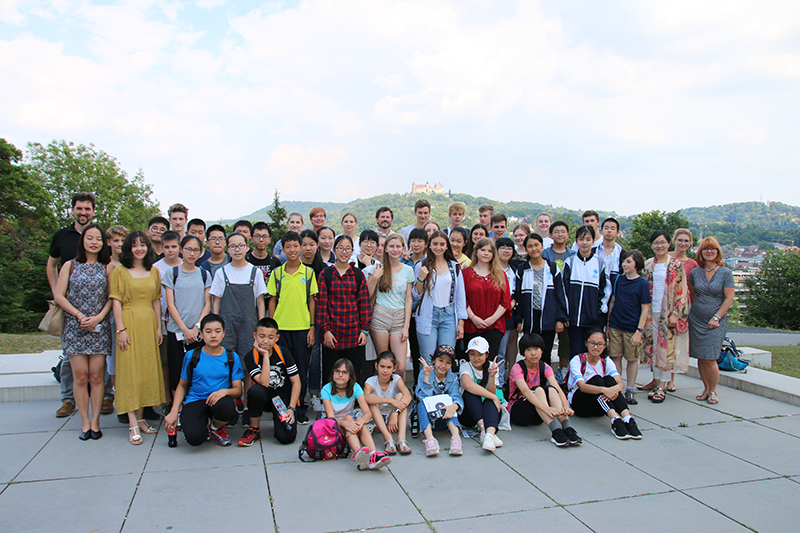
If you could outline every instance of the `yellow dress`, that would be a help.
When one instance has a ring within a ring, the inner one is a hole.
[[[115,405],[118,413],[126,413],[148,406],[158,406],[165,402],[164,386],[157,337],[158,319],[153,308],[153,302],[161,297],[159,269],[152,267],[147,278],[133,278],[128,269],[123,266],[113,269],[110,280],[110,298],[121,301],[123,322],[131,343],[125,351],[116,349],[116,382]]]

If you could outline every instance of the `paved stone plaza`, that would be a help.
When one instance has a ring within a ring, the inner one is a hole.
[[[396,456],[387,470],[359,472],[351,460],[303,464],[297,460],[298,443],[284,447],[271,440],[271,422],[263,422],[264,441],[251,448],[219,448],[213,441],[192,449],[179,437],[179,447],[170,450],[163,427],[157,435],[143,435],[144,445],[129,446],[127,429],[112,415],[101,418],[104,437],[98,441],[79,441],[80,418],[55,419],[58,402],[0,403],[0,530],[51,532],[248,531],[313,532],[382,529],[404,533],[438,531],[521,531],[525,530],[618,532],[655,529],[661,531],[797,531],[797,508],[800,501],[800,407],[723,387],[719,390],[720,404],[714,407],[693,400],[703,386],[698,379],[678,375],[678,391],[656,406],[639,393],[640,404],[632,409],[645,436],[641,441],[618,441],[611,435],[607,419],[576,419],[574,425],[585,441],[581,447],[558,449],[550,442],[547,427],[519,428],[500,434],[506,445],[494,454],[485,453],[475,440],[466,439],[463,457],[447,456],[448,437],[439,433],[444,452],[436,458],[425,458],[421,440],[411,440],[414,455]],[[230,430],[235,442],[244,430]]]

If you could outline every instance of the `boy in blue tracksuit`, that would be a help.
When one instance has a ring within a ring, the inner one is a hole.
[[[460,425],[457,415],[463,410],[464,402],[460,392],[459,380],[455,373],[451,371],[455,358],[453,347],[442,345],[437,348],[432,357],[432,366],[420,358],[420,362],[422,366],[416,390],[417,404],[417,411],[419,419],[419,426],[424,436],[426,456],[433,456],[439,454],[439,445],[437,440],[433,435],[433,429],[443,430],[448,429],[451,435],[450,455],[463,455],[463,448],[460,436]],[[443,414],[431,423],[431,418],[423,399],[438,395],[449,395],[453,403],[442,408]]]
[[[576,233],[576,241],[578,245],[578,253],[565,261],[562,273],[562,282],[566,305],[566,314],[561,310],[558,320],[567,323],[570,343],[570,354],[574,356],[582,352],[590,331],[595,328],[604,329],[603,317],[608,311],[608,304],[611,293],[611,286],[607,281],[605,269],[605,261],[597,257],[592,247],[595,236],[594,229],[590,226],[581,226]]]
[[[528,261],[518,264],[513,298],[517,303],[513,315],[514,323],[518,332],[527,334],[538,333],[545,339],[545,349],[542,355],[543,360],[549,363],[556,334],[564,330],[564,323],[557,320],[559,314],[558,307],[562,308],[561,314],[565,314],[565,303],[561,283],[561,276],[554,261],[547,261],[542,256],[543,239],[539,234],[533,233],[526,236],[523,244],[528,256]]]

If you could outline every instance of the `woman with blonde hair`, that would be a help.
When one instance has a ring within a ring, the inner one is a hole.
[[[716,388],[719,378],[719,369],[716,361],[720,353],[727,330],[727,316],[735,294],[733,272],[724,265],[722,250],[717,240],[713,237],[706,237],[700,242],[697,263],[699,267],[693,270],[688,283],[689,298],[693,301],[689,317],[689,355],[698,360],[698,368],[705,390],[695,398],[700,401],[706,400],[710,404],[718,404]]]

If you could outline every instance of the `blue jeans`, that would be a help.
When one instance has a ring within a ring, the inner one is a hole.
[[[420,432],[424,431],[427,427],[431,425],[427,410],[423,402],[419,401],[416,406],[419,420],[419,428]],[[449,419],[437,419],[433,426],[433,430],[437,430],[442,431],[447,430],[447,425],[451,420],[457,427],[461,428],[457,415]]]
[[[498,369],[498,375],[500,382],[500,386],[502,387],[504,383],[505,373],[505,367],[506,353],[509,339],[512,332],[516,333],[516,330],[507,329],[501,341],[500,347],[498,351],[497,359]]]
[[[456,337],[456,327],[455,310],[454,305],[447,307],[433,307],[432,312],[432,321],[430,334],[424,335],[418,332],[417,335],[420,350],[420,354],[428,364],[431,364],[433,354],[438,346],[445,345],[455,347]]]

